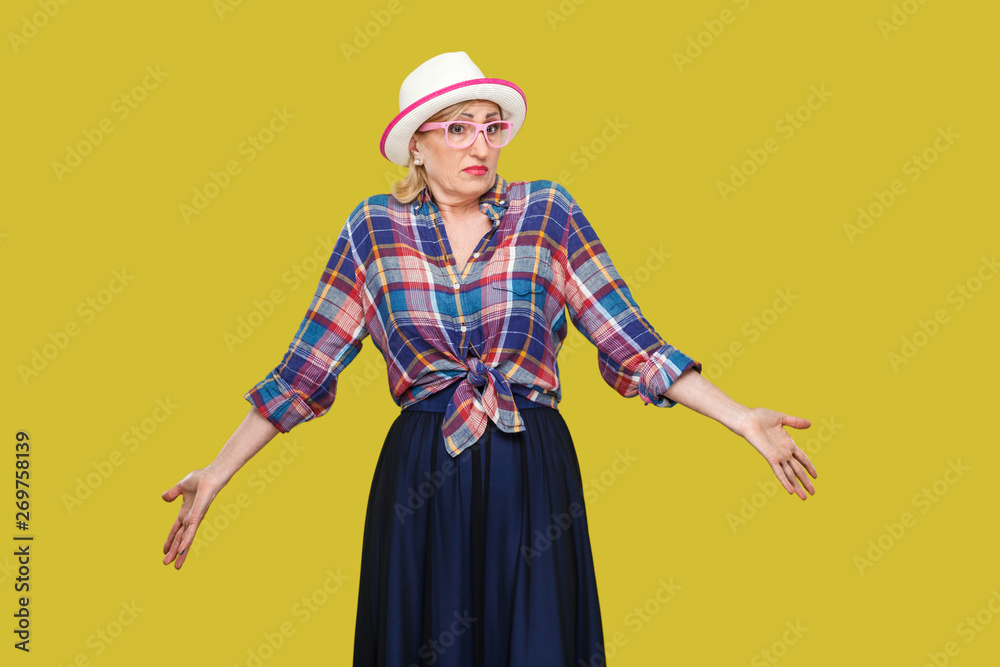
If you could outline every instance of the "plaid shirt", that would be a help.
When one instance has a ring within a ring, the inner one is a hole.
[[[480,198],[480,210],[494,222],[459,275],[439,210],[426,188],[417,200],[404,205],[390,195],[375,195],[361,202],[346,220],[307,312],[280,364],[244,395],[281,433],[327,412],[334,401],[339,376],[359,352],[368,335],[387,361],[389,388],[394,401],[403,408],[460,381],[444,416],[442,432],[449,453],[454,457],[481,437],[490,418],[505,433],[525,430],[512,394],[555,409],[562,397],[556,360],[567,331],[566,309],[573,324],[597,349],[599,371],[606,382],[625,398],[639,395],[644,403],[667,408],[676,404],[661,394],[689,367],[701,373],[701,365],[664,341],[643,316],[595,232],[569,192],[552,181],[509,182],[497,175],[494,186]]]

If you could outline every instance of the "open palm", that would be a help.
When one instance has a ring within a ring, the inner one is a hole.
[[[788,493],[794,493],[804,500],[808,497],[802,487],[810,494],[814,494],[815,490],[807,474],[817,479],[817,472],[805,452],[798,447],[783,427],[787,426],[798,429],[808,428],[812,424],[809,420],[784,414],[776,411],[760,407],[752,409],[740,426],[739,433],[767,460],[776,476]],[[801,486],[794,483],[797,478]]]
[[[182,504],[178,516],[171,529],[163,548],[165,556],[163,563],[168,564],[174,561],[176,569],[180,569],[187,557],[189,548],[193,542],[195,534],[211,503],[224,485],[213,478],[203,468],[190,473],[174,486],[162,494],[163,501],[171,502],[179,496],[183,497]]]

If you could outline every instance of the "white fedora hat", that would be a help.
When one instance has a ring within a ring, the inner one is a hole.
[[[526,99],[524,93],[514,84],[505,80],[485,77],[465,52],[452,52],[435,56],[412,71],[403,82],[399,94],[399,113],[387,126],[381,138],[380,149],[383,156],[400,166],[407,166],[409,159],[409,141],[419,126],[440,110],[462,101],[481,99],[497,102],[502,111],[503,119],[513,122],[512,139],[523,125],[526,114]]]

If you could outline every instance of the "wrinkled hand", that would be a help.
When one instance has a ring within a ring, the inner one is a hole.
[[[173,526],[163,547],[165,565],[175,561],[175,569],[180,569],[187,557],[196,532],[210,505],[225,483],[215,479],[202,468],[191,472],[173,487],[162,494],[163,501],[171,502],[181,495],[183,500],[178,517]]]
[[[806,470],[815,480],[817,472],[805,452],[798,447],[783,427],[788,426],[798,429],[808,428],[812,424],[809,420],[784,414],[773,410],[758,407],[750,410],[737,432],[749,442],[768,462],[777,478],[788,493],[796,493],[803,501],[807,498],[802,486],[811,494],[815,493],[814,487],[806,474]],[[796,478],[801,484],[800,488],[795,482]]]

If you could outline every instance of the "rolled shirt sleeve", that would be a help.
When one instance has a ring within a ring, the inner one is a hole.
[[[324,415],[334,403],[339,375],[358,354],[368,333],[365,323],[363,302],[364,274],[351,243],[349,218],[339,235],[310,305],[280,364],[244,395],[281,433],[286,433],[299,423]]]
[[[644,403],[660,407],[672,407],[677,403],[662,395],[688,368],[701,373],[702,365],[663,340],[642,314],[628,287],[616,270],[600,239],[575,201],[571,198],[563,246],[566,250],[565,267],[565,299],[570,318],[576,328],[597,348],[599,370],[604,380],[622,396],[632,397],[638,394]]]

